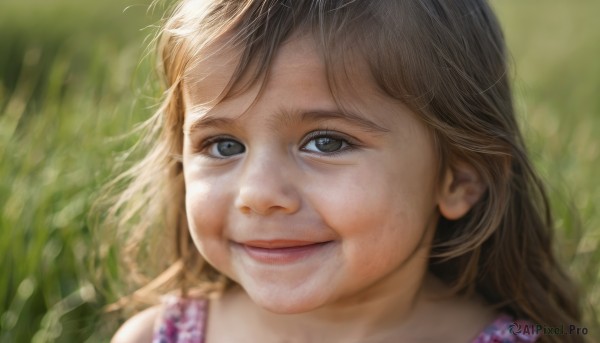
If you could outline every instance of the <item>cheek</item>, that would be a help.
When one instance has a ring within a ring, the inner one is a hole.
[[[343,253],[355,268],[361,268],[362,275],[378,274],[383,270],[389,270],[408,257],[418,248],[422,238],[430,227],[435,214],[435,203],[433,194],[434,184],[434,174],[429,170],[415,166],[411,169],[379,162],[377,169],[371,168],[358,169],[339,178],[333,183],[319,185],[315,190],[320,192],[319,201],[314,207],[320,210],[320,214],[326,222],[343,240]]]
[[[316,199],[314,206],[330,227],[341,231],[340,234],[363,234],[366,238],[372,236],[402,236],[413,231],[423,231],[431,215],[435,212],[434,187],[433,177],[418,175],[420,171],[414,172],[407,172],[401,168],[383,167],[378,171],[368,170],[357,170],[337,177],[335,182],[327,182],[316,184],[312,191],[317,195],[310,198]]]
[[[333,226],[345,239],[347,251],[344,253],[351,259],[369,264],[366,270],[378,270],[382,267],[408,256],[416,249],[423,235],[427,229],[427,224],[432,213],[420,208],[416,208],[402,199],[398,199],[398,194],[380,192],[375,196],[369,196],[361,197],[354,206],[355,210],[348,210],[342,211],[345,215],[339,216]]]
[[[212,175],[199,167],[193,156],[186,156],[186,149],[184,149],[184,174],[186,207],[186,211],[191,233],[196,241],[206,239],[218,234],[224,226],[225,215],[227,211],[226,202],[228,196],[227,192],[228,188],[224,178]],[[186,142],[186,147],[189,142]]]
[[[226,226],[227,208],[225,205],[226,201],[226,195],[222,188],[218,183],[208,180],[186,179],[186,211],[190,233],[194,241],[200,252],[208,262],[218,267],[224,257],[223,240],[222,242],[223,231]]]

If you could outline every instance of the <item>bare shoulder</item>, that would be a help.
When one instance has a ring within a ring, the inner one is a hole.
[[[112,338],[111,343],[148,342],[152,342],[154,325],[155,321],[162,313],[162,305],[157,305],[138,313],[129,319],[123,324]]]

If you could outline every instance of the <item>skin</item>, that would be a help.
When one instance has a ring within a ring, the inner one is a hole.
[[[308,41],[285,44],[273,65],[272,75],[259,99],[248,109],[257,93],[256,88],[216,106],[208,113],[192,113],[186,117],[183,155],[187,211],[192,235],[202,255],[218,269],[242,285],[255,302],[272,311],[282,313],[304,312],[347,298],[391,276],[408,280],[413,289],[417,288],[426,267],[427,249],[438,214],[436,210],[436,157],[432,139],[426,128],[405,107],[372,93],[363,100],[361,115],[388,131],[368,131],[348,120],[317,117],[301,120],[301,113],[320,111],[339,111],[328,89],[323,66]],[[284,266],[255,263],[231,242],[269,239],[335,241],[327,249],[298,263]],[[326,130],[358,146],[330,154],[319,152],[307,138],[310,133]],[[210,156],[217,149],[214,145],[201,152],[205,140],[221,135],[245,147],[246,152],[221,159]],[[207,117],[236,120],[230,124],[190,128]],[[190,87],[190,97],[203,94]]]
[[[298,36],[283,45],[276,56],[262,92],[257,85],[224,101],[218,99],[234,68],[235,54],[223,52],[203,61],[193,69],[184,82],[186,111],[183,159],[188,220],[194,241],[204,259],[240,285],[209,306],[208,342],[254,341],[275,342],[374,342],[399,341],[464,342],[474,338],[494,316],[477,298],[439,297],[448,291],[447,287],[427,273],[430,245],[440,213],[452,219],[463,215],[483,190],[469,166],[449,170],[443,183],[438,182],[438,160],[431,132],[407,107],[377,91],[368,73],[358,68],[353,75],[360,96],[342,96],[345,107],[353,110],[354,119],[332,114],[341,112],[329,90],[324,67],[310,37]],[[289,263],[270,263],[253,259],[244,248],[245,241],[276,239],[327,243],[307,256]],[[320,138],[329,137],[336,151],[322,151],[314,132]]]

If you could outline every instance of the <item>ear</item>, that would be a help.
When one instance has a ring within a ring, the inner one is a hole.
[[[444,179],[441,186],[438,202],[438,206],[442,215],[447,219],[452,220],[457,220],[464,216],[482,196],[486,189],[486,185],[483,183],[479,174],[472,166],[462,162],[456,164],[451,168],[446,171]]]

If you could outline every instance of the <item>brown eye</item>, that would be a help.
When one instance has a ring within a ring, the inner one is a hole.
[[[243,144],[231,139],[221,139],[209,145],[208,150],[208,154],[213,157],[222,158],[228,157],[243,153],[245,152],[245,148]]]

